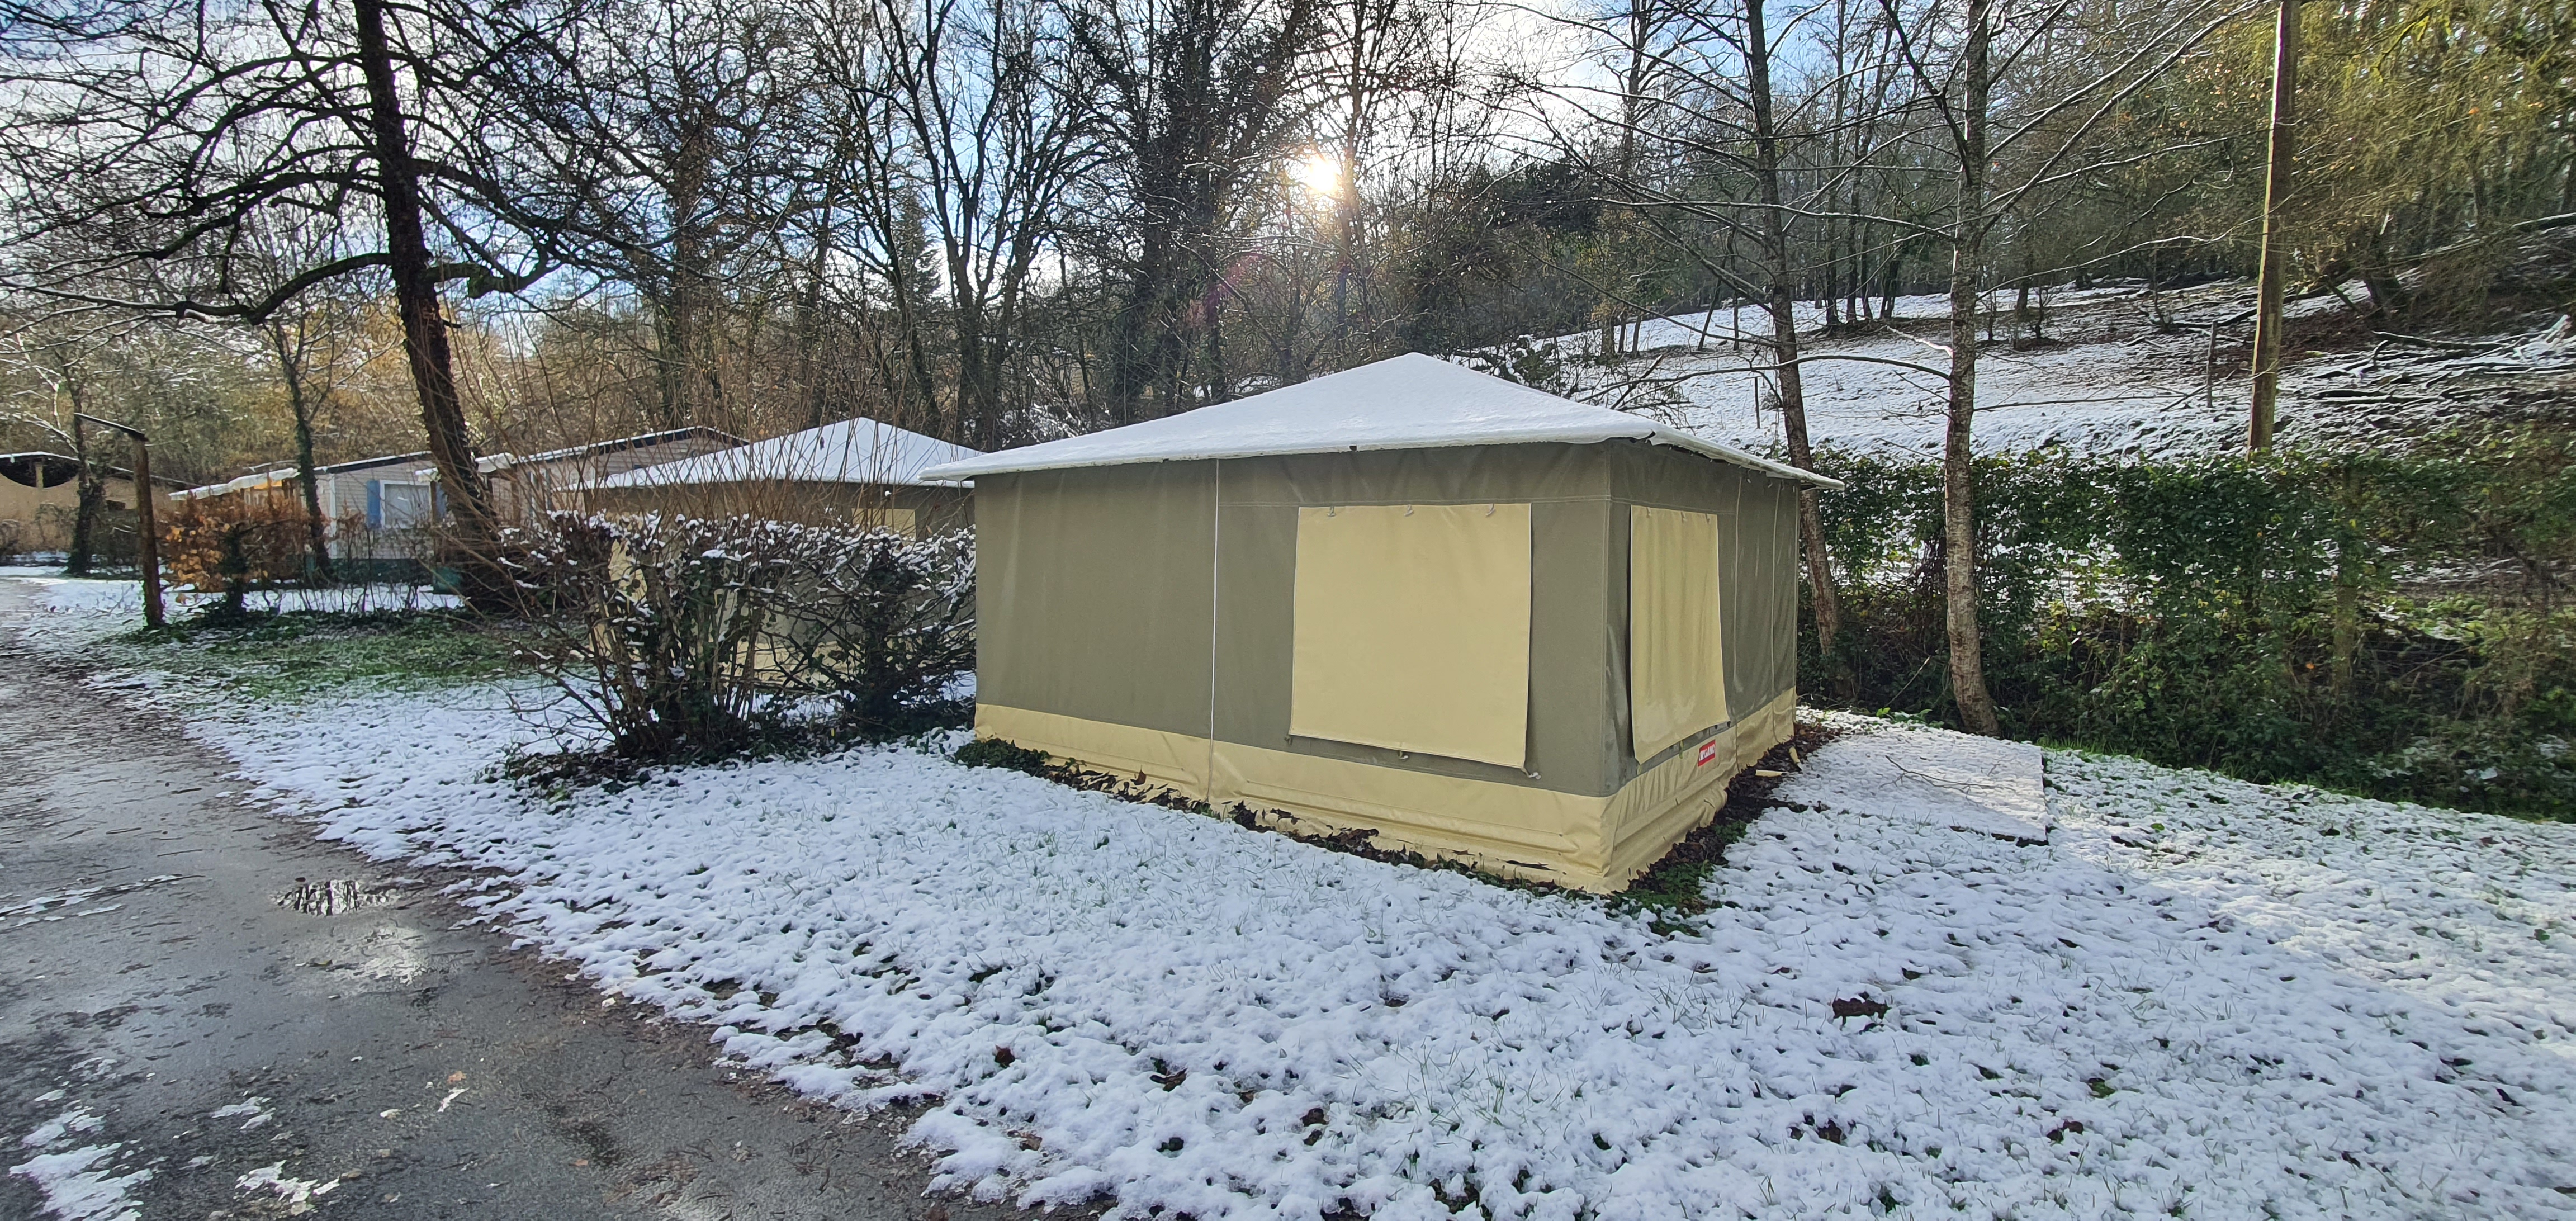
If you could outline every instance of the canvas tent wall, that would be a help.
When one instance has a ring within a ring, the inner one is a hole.
[[[965,525],[970,518],[967,497],[956,487],[922,481],[920,472],[932,466],[978,456],[979,452],[863,417],[830,424],[684,460],[636,469],[597,481],[586,489],[589,508],[602,513],[669,512],[703,516],[751,515],[812,522],[856,522],[884,526],[917,536]]]
[[[1796,472],[1617,413],[1554,398],[1423,357],[1406,357],[1180,417],[965,462],[927,473],[974,480],[979,554],[978,733],[1313,831],[1368,829],[1383,843],[1586,889],[1617,889],[1718,809],[1726,779],[1789,735],[1794,704]]]

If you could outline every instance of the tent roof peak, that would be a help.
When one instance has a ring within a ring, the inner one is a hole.
[[[768,480],[918,486],[925,468],[975,457],[978,452],[861,415],[756,442],[616,474],[599,481],[599,486],[611,488],[647,487]]]
[[[964,483],[983,475],[1072,468],[1332,452],[1442,448],[1504,444],[1585,444],[1624,439],[1670,446],[1767,475],[1834,489],[1842,484],[1633,414],[1576,402],[1428,355],[1407,354],[1271,391],[1146,422],[937,465],[919,473],[924,482]]]

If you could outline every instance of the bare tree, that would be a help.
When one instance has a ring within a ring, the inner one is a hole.
[[[1072,38],[1102,82],[1107,173],[1098,193],[1117,209],[1111,224],[1094,228],[1090,245],[1116,285],[1117,304],[1109,325],[1106,397],[1114,420],[1140,419],[1151,401],[1162,415],[1195,405],[1188,384],[1191,368],[1222,368],[1207,356],[1221,345],[1219,323],[1207,306],[1211,289],[1231,260],[1227,239],[1246,185],[1258,170],[1276,163],[1299,124],[1322,22],[1318,0],[1145,0],[1078,10],[1070,16]]]
[[[1831,212],[1830,198],[1794,198],[1788,183],[1794,142],[1821,146],[1840,137],[1841,108],[1836,107],[1826,132],[1790,132],[1782,111],[1813,110],[1824,96],[1843,98],[1844,81],[1839,73],[1784,105],[1778,77],[1784,55],[1766,3],[1746,0],[1735,6],[1650,5],[1648,0],[1631,0],[1613,42],[1624,61],[1615,114],[1616,152],[1603,170],[1616,199],[1645,218],[1668,246],[1716,276],[1729,294],[1760,301],[1770,324],[1772,361],[1767,369],[1791,464],[1813,470],[1813,450],[1805,403],[1796,297],[1808,273],[1793,223]],[[1832,656],[1842,617],[1816,492],[1810,487],[1800,493],[1800,535],[1820,650]],[[1641,171],[1637,149],[1647,134],[1675,148],[1692,169],[1653,176]],[[1732,253],[1739,238],[1755,252],[1751,268],[1738,266]],[[1657,94],[1646,89],[1648,65],[1673,84]],[[1724,238],[1729,253],[1721,257],[1701,247],[1710,235]],[[1742,185],[1742,194],[1731,196],[1708,188],[1730,178]],[[1813,20],[1816,8],[1798,10],[1791,22]],[[1706,229],[1684,227],[1675,217],[1699,221]]]
[[[1051,8],[1012,0],[875,0],[870,14],[880,49],[880,70],[873,75],[903,159],[883,180],[886,189],[902,192],[935,238],[956,360],[957,412],[966,440],[989,450],[1013,442],[1003,417],[1012,388],[1011,369],[1031,276],[1063,224],[1062,209],[1072,188],[1096,158],[1089,61],[1071,53],[1065,29]],[[866,82],[844,77],[843,87],[864,87]]]
[[[317,0],[266,0],[213,10],[184,0],[68,7],[13,0],[0,13],[18,56],[13,59],[0,150],[10,245],[29,254],[6,270],[8,288],[62,302],[166,316],[260,322],[322,282],[377,268],[390,277],[422,420],[453,523],[469,593],[486,597],[501,577],[490,565],[494,525],[455,379],[440,288],[460,280],[477,292],[523,287],[544,266],[525,241],[513,246],[508,193],[449,154],[480,139],[447,123],[442,101],[474,87],[497,54],[468,8],[407,7],[418,29],[397,30],[387,0],[351,0],[345,13]],[[350,222],[350,251],[270,278],[246,261],[244,233],[269,217],[339,217]],[[381,227],[367,229],[350,205],[370,200]],[[406,110],[406,87],[430,109]],[[452,257],[431,250],[433,228]]]
[[[1773,84],[1776,48],[1766,21],[1764,0],[1743,0],[1743,58],[1746,69],[1746,100],[1754,152],[1753,174],[1760,205],[1757,249],[1761,250],[1766,311],[1771,319],[1778,406],[1790,462],[1801,469],[1813,469],[1814,461],[1806,411],[1795,303],[1788,211],[1782,189],[1781,135]],[[1820,654],[1832,658],[1841,622],[1840,600],[1825,542],[1817,489],[1803,483],[1799,489],[1801,539]]]
[[[1878,0],[1896,36],[1895,46],[1932,119],[1924,133],[1952,176],[1953,208],[1938,236],[1950,253],[1948,399],[1943,455],[1943,581],[1951,689],[1962,723],[1979,734],[1999,734],[2001,721],[1985,680],[1979,623],[1977,533],[1972,447],[1979,351],[1976,326],[1989,239],[2007,217],[2044,206],[2052,187],[2093,174],[2120,159],[2096,139],[2101,126],[2119,107],[2246,9],[2222,0],[2174,0],[2133,10],[2086,11],[2074,0],[2021,4],[2013,0],[1967,0],[1955,11],[1941,4],[1906,8],[1903,0]],[[2011,175],[1998,185],[1992,174],[2009,159]],[[2078,54],[2069,44],[2080,38],[2091,49]],[[1998,131],[1998,100],[2008,103]],[[2079,31],[2077,16],[2095,18]]]
[[[335,577],[329,551],[328,522],[321,507],[315,444],[316,424],[332,406],[354,342],[366,333],[356,316],[365,309],[364,303],[333,292],[318,291],[305,294],[256,324],[288,399],[294,446],[294,465],[306,516],[309,564],[313,573],[327,582]]]
[[[807,59],[793,14],[777,4],[715,4],[694,0],[577,5],[568,21],[545,9],[502,8],[492,20],[514,22],[512,44],[525,51],[501,59],[486,125],[511,133],[476,150],[489,176],[520,187],[519,210],[556,238],[563,257],[640,300],[649,318],[656,397],[653,422],[665,428],[718,420],[734,424],[721,351],[735,293],[765,280],[786,258],[779,241],[794,197],[790,184],[816,134],[798,128],[797,100]]]

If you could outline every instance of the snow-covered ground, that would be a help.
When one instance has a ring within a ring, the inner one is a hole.
[[[669,773],[621,790],[530,794],[490,778],[500,751],[524,737],[495,686],[340,694],[295,706],[174,705],[276,805],[372,855],[479,870],[467,900],[528,944],[576,963],[611,1003],[644,1002],[710,1026],[731,1058],[846,1106],[925,1101],[915,1128],[954,1187],[1036,1203],[1108,1198],[1118,1215],[1631,1218],[1903,1214],[1952,1216],[2572,1216],[2576,1207],[2576,830],[2233,781],[2082,753],[2047,753],[2046,842],[1958,826],[1948,810],[1851,788],[1867,757],[1926,777],[1961,744],[1940,732],[1845,718],[1849,740],[1816,753],[1708,882],[1716,907],[1678,936],[1603,904],[1359,859],[1214,819],[1113,800],[903,747]]]
[[[2250,391],[2242,369],[2251,286],[2221,283],[2161,294],[2151,303],[2139,288],[2058,289],[2044,295],[2051,344],[2017,351],[2005,342],[1981,349],[1976,439],[1981,452],[2023,450],[2061,444],[2082,453],[2150,457],[2205,453],[2242,448]],[[2576,342],[2540,335],[2499,337],[2491,354],[2385,344],[2367,353],[2293,354],[2284,376],[2280,424],[2283,441],[2338,444],[2386,442],[2461,422],[2465,396],[2561,391],[2576,380]],[[1802,378],[1812,440],[1853,450],[1937,454],[1945,428],[1946,386],[1942,377],[1881,361],[1946,369],[1945,296],[1898,297],[1892,325],[1874,320],[1856,334],[1822,337],[1822,308],[1803,302],[1798,319],[1806,340]],[[1779,413],[1769,407],[1768,315],[1749,307],[1647,320],[1632,341],[1639,355],[1610,369],[1574,368],[1588,398],[1609,403],[1638,382],[1662,388],[1680,400],[1675,420],[1712,439],[1764,453],[1781,444]],[[2333,295],[2292,302],[2291,317],[2330,315],[2344,307]],[[1600,335],[1587,332],[1554,340],[1567,356],[1598,351]],[[2009,297],[2000,301],[1999,334],[2012,329]],[[2208,327],[2221,322],[2214,363]],[[2153,325],[2151,306],[2175,329]],[[1630,403],[1650,397],[1631,388]]]
[[[34,609],[39,617],[28,629],[38,635],[78,640],[140,624],[141,590],[138,578],[63,577],[58,567],[0,567],[0,579],[14,580],[36,595]],[[410,585],[346,585],[312,589],[296,588],[252,591],[245,596],[245,606],[256,612],[313,611],[355,613],[457,608],[462,604],[457,597]],[[165,589],[165,612],[174,619],[220,599],[219,595],[201,594],[182,589]]]

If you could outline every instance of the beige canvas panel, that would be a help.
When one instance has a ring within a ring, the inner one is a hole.
[[[1794,484],[1736,468],[1720,466],[1669,448],[1628,442],[1609,442],[1603,446],[1619,497],[1628,502],[1717,514],[1730,522],[1721,555],[1720,583],[1724,593],[1723,634],[1728,704],[1737,709],[1759,706],[1796,685],[1799,577],[1796,535],[1797,494]]]
[[[1646,771],[1624,788],[1604,814],[1605,835],[1616,847],[1603,873],[1623,885],[1652,865],[1685,836],[1711,822],[1727,798],[1727,782],[1791,736],[1795,720],[1796,694],[1784,692],[1769,704]]]
[[[1633,755],[1642,763],[1707,728],[1728,723],[1721,622],[1720,556],[1725,527],[1720,518],[1710,514],[1634,505],[1630,509],[1629,622],[1629,678]]]
[[[1299,509],[1292,628],[1291,734],[1518,767],[1527,755],[1531,586],[1530,505],[1529,504],[1309,507]]]
[[[1606,800],[1221,742],[1214,753],[1221,804],[1286,818],[1292,828],[1312,835],[1367,829],[1380,846],[1523,871],[1516,876],[1591,877],[1608,857],[1599,815]]]
[[[1788,693],[1710,739],[1712,761],[1702,766],[1694,749],[1648,770],[1614,795],[1591,797],[1223,742],[1212,749],[1204,738],[1104,724],[985,703],[977,709],[977,735],[1002,739],[1104,772],[1138,777],[1193,799],[1207,799],[1203,778],[1213,763],[1218,807],[1241,805],[1300,834],[1368,830],[1376,846],[1465,862],[1488,872],[1600,892],[1618,891],[1723,807],[1726,780],[1788,736],[1794,718],[1795,693]]]
[[[863,528],[876,527],[902,534],[914,534],[916,525],[916,515],[913,509],[878,505],[860,507],[853,510],[851,516],[852,523]]]
[[[1194,800],[1208,799],[1204,780],[1211,760],[1206,737],[1106,723],[989,703],[978,703],[974,731],[978,739],[1000,739],[1097,771],[1127,778]]]
[[[1599,446],[1526,445],[1434,451],[1379,451],[1226,461],[1222,471],[1221,606],[1216,663],[1219,740],[1370,764],[1601,797],[1614,792],[1638,770],[1626,751],[1624,663],[1625,620],[1611,615],[1614,599],[1624,598],[1626,510],[1608,500],[1608,464]],[[1344,504],[1487,504],[1496,501],[1531,502],[1531,609],[1527,756],[1517,767],[1290,735],[1296,538],[1301,506]]]

